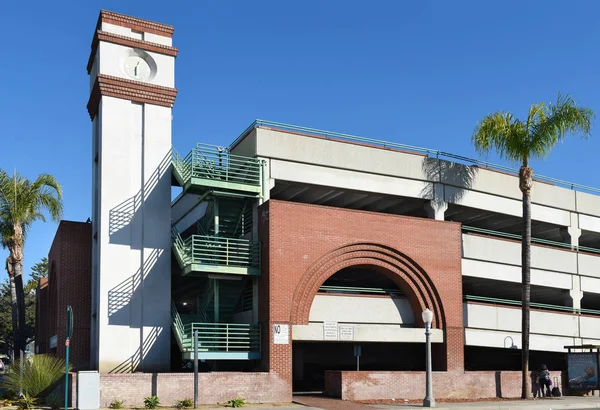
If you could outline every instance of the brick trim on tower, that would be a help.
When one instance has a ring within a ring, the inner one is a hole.
[[[100,101],[102,96],[107,96],[145,103],[168,107],[172,107],[174,103],[177,93],[177,89],[149,84],[145,83],[102,74],[98,74],[87,105],[88,112],[92,121],[97,114]]]
[[[103,41],[143,50],[176,57],[178,53],[178,49],[173,47],[141,40],[131,38],[124,36],[97,30],[92,41],[90,57],[89,57],[87,65],[87,71],[90,75],[97,49],[100,41]]]
[[[129,28],[138,31],[150,33],[167,37],[172,38],[174,30],[173,26],[142,19],[106,10],[101,10],[100,13],[97,25],[97,29],[100,29],[101,23],[104,22],[111,24]]]

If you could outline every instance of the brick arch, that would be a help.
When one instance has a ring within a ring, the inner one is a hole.
[[[310,310],[315,296],[318,290],[327,279],[342,269],[353,266],[369,266],[393,280],[408,298],[415,315],[416,324],[423,326],[420,313],[426,308],[433,310],[434,316],[432,324],[433,328],[445,329],[445,317],[441,299],[435,287],[426,272],[414,261],[404,254],[392,248],[372,243],[356,243],[339,248],[329,253],[318,260],[309,267],[300,280],[295,290],[292,302],[291,319],[291,324],[308,324]]]

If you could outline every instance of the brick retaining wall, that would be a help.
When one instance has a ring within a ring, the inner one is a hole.
[[[347,400],[368,400],[385,399],[414,400],[423,399],[425,395],[425,372],[363,371],[327,371],[325,377],[325,390],[327,395]],[[433,393],[435,399],[450,398],[492,398],[497,397],[512,398],[521,396],[521,371],[475,371],[471,372],[433,372]],[[557,377],[562,390],[561,372],[551,372],[551,378]]]
[[[108,407],[113,400],[126,400],[125,406],[143,406],[143,399],[148,396],[157,395],[162,406],[173,406],[177,400],[189,398],[193,399],[194,390],[193,385],[194,373],[136,373],[132,374],[102,374],[100,378],[101,406]],[[235,397],[243,397],[250,403],[287,402],[291,400],[291,386],[277,375],[270,373],[211,372],[213,373],[199,373],[199,404],[206,404],[223,403]]]

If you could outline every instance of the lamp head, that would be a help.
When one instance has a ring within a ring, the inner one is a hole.
[[[422,318],[424,323],[427,324],[431,324],[433,319],[433,312],[427,308],[422,312]]]

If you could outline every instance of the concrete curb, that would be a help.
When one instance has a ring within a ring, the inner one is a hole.
[[[600,402],[598,403],[558,403],[536,404],[495,405],[483,404],[481,406],[469,404],[461,408],[467,410],[548,410],[593,409],[600,408]],[[372,405],[371,407],[383,409],[390,409],[394,408],[403,409],[414,409],[423,408],[422,406],[410,405]],[[436,406],[435,410],[456,410],[460,408],[455,406],[451,407]]]

